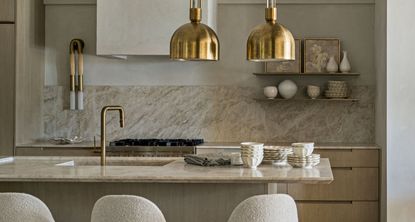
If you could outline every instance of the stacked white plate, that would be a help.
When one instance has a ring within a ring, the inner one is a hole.
[[[346,82],[344,81],[328,81],[328,90],[325,91],[325,96],[328,98],[347,98],[348,96],[348,87]]]
[[[248,142],[243,142],[245,143],[241,143],[241,154],[243,165],[246,167],[255,169],[258,165],[260,165],[264,157],[264,147],[262,143]]]
[[[264,146],[264,160],[269,161],[273,161],[273,163],[280,164],[286,164],[287,162],[287,157],[288,155],[293,153],[293,151],[292,147],[280,146]]]
[[[319,164],[320,162],[320,155],[318,154],[312,154],[308,156],[297,156],[293,154],[289,154],[287,157],[288,162],[291,166],[299,168],[311,168]]]

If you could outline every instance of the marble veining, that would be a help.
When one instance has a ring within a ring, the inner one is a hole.
[[[311,169],[293,168],[290,166],[275,166],[269,163],[263,163],[256,169],[251,169],[240,166],[204,167],[186,164],[182,158],[120,157],[108,157],[107,162],[119,163],[119,165],[101,167],[99,164],[99,157],[24,157],[2,158],[6,160],[4,162],[0,156],[0,182],[112,182],[164,183],[278,183],[301,183],[312,184],[323,183],[327,184],[333,182],[333,176],[329,160],[324,157],[319,165]],[[129,164],[132,162],[147,163],[143,165],[139,165]]]
[[[44,91],[43,116],[43,139],[62,136],[69,137],[80,136],[91,142],[95,135],[99,141],[100,111],[103,106],[111,104],[124,106],[126,113],[126,127],[122,129],[118,127],[115,113],[108,116],[108,131],[110,140],[124,138],[203,138],[207,141],[211,142],[260,141],[269,141],[284,142],[299,141],[365,143],[374,143],[374,88],[367,86],[356,86],[352,88],[353,96],[362,100],[355,103],[317,101],[319,102],[302,101],[264,102],[253,99],[262,96],[260,89],[250,87],[232,86],[85,86],[85,111],[74,111],[68,110],[67,92],[60,86],[45,86]]]

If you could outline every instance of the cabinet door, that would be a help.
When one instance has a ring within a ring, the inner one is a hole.
[[[349,149],[315,149],[315,153],[320,153],[322,158],[329,158],[332,167],[379,167],[379,150],[371,150]]]
[[[378,211],[378,202],[297,202],[297,206],[299,217],[299,222],[379,222]]]
[[[13,155],[14,143],[14,111],[15,103],[14,99],[15,85],[15,45],[14,24],[0,24],[0,96],[0,156]]]
[[[15,14],[15,1],[17,0],[0,0],[0,22],[14,22],[15,20],[14,16]]]
[[[74,148],[76,147],[70,148],[38,148],[28,147],[26,148],[22,147],[18,147],[20,148],[16,148],[16,155],[19,156],[98,156],[101,154],[97,152],[96,151],[95,153],[93,149],[85,148]]]
[[[330,184],[313,185],[309,184],[288,184],[288,194],[297,200],[314,200],[345,201],[359,200],[372,201],[378,200],[378,183],[379,179],[378,174],[378,168],[333,168],[334,181]]]

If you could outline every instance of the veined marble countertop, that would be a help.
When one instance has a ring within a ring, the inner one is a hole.
[[[79,148],[94,148],[94,142],[86,141],[78,144],[74,144],[60,145],[53,144],[47,141],[38,141],[33,143],[23,144],[19,144],[15,147],[20,148],[58,148],[56,149],[63,148],[72,148],[70,147]],[[318,149],[380,149],[379,145],[373,144],[366,144],[344,143],[316,143],[315,148]],[[207,142],[197,146],[196,147],[200,149],[211,148],[225,149],[232,148],[230,149],[240,148],[239,142]],[[265,141],[265,146],[266,145],[287,146],[291,144],[291,143],[266,142]],[[99,147],[100,145],[98,140],[95,146]]]
[[[379,145],[373,144],[365,144],[343,143],[316,143],[315,145],[315,149],[380,149]],[[197,146],[196,147],[200,149],[207,148],[216,148],[220,149],[235,148],[240,148],[240,143],[236,142],[207,142]],[[270,142],[266,142],[263,144],[270,146],[290,146],[291,143],[285,142],[286,143]]]
[[[107,166],[103,167],[99,166],[99,157],[8,157],[0,159],[0,182],[125,182],[148,183],[304,183],[308,184],[325,183],[327,184],[333,181],[333,176],[330,164],[328,159],[321,159],[321,163],[317,166],[311,169],[293,168],[289,166],[280,167],[265,163],[261,164],[257,169],[251,169],[240,166],[204,167],[186,164],[182,158],[166,158],[126,157],[107,157],[107,163],[119,165],[117,166]],[[136,164],[143,165],[145,166],[136,166]]]

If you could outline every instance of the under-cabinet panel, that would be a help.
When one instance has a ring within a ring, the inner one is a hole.
[[[346,201],[359,200],[374,201],[378,200],[378,183],[379,177],[378,172],[378,168],[333,168],[334,181],[330,184],[326,185],[316,185],[294,184],[288,184],[288,194],[297,200],[315,200]]]
[[[378,202],[297,202],[297,205],[299,217],[299,222],[379,222],[379,216]]]
[[[332,167],[379,167],[379,155],[378,150],[368,150],[348,149],[350,150],[344,149],[316,149],[313,153],[319,153],[322,158],[329,158]]]

